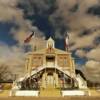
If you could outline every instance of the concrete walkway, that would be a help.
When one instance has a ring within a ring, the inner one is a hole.
[[[40,95],[38,96],[43,97],[60,97],[61,96],[60,89],[57,89],[49,85],[49,86],[45,88],[47,89],[41,89],[40,91]]]

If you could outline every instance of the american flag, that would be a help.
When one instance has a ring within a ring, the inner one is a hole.
[[[35,34],[35,32],[32,32],[24,41],[24,43],[29,43],[31,39]]]

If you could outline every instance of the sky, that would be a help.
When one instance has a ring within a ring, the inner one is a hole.
[[[49,37],[52,36],[55,41],[56,47],[64,50],[64,43],[65,35],[69,33],[69,40],[70,50],[72,53],[72,55],[75,59],[76,63],[76,67],[82,70],[87,78],[88,79],[94,82],[100,82],[100,30],[100,0],[0,0],[0,65],[5,64],[11,69],[15,69],[17,70],[12,73],[17,73],[22,71],[24,67],[18,67],[24,65],[24,61],[26,49],[28,47],[32,49],[34,49],[34,45],[36,45],[40,48],[42,48]],[[35,31],[36,35],[36,39],[32,39],[30,43],[26,45],[23,42],[26,37],[31,34],[32,31]],[[38,40],[37,42],[35,41]]]

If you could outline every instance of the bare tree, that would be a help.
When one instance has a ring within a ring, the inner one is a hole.
[[[0,66],[0,81],[2,81],[11,80],[12,74],[10,70],[9,71],[9,66],[8,66],[4,64],[3,64],[1,65]]]

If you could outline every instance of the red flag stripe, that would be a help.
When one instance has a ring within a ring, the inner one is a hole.
[[[26,43],[30,42],[31,39],[34,34],[33,32],[31,35],[24,40],[24,43]]]
[[[69,37],[67,33],[67,37],[65,39],[65,47],[68,52],[69,46]]]

